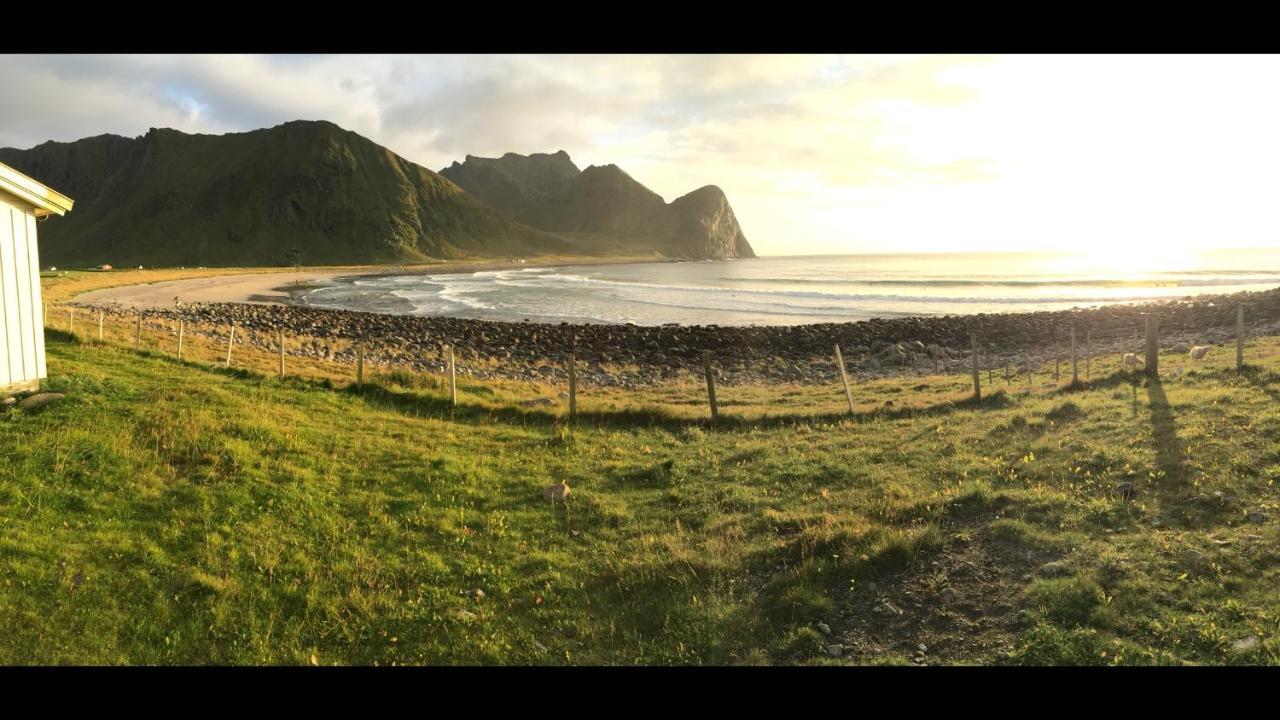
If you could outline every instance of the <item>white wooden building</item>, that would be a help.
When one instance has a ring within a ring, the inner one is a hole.
[[[5,165],[0,163],[0,396],[38,389],[40,380],[46,377],[43,306],[41,294],[36,222],[53,214],[62,215],[73,207],[72,200]]]

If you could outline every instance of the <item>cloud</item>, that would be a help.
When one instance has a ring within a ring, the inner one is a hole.
[[[7,88],[0,120],[0,146],[29,147],[50,139],[66,141],[103,133],[137,136],[154,126],[206,133],[242,132],[297,119],[326,119],[363,135],[420,164],[436,170],[466,155],[568,151],[579,165],[616,163],[668,200],[710,183],[724,188],[759,252],[845,252],[883,249],[1021,249],[1071,244],[1103,248],[1128,233],[1162,233],[1192,244],[1195,234],[1274,240],[1278,229],[1266,212],[1272,170],[1280,161],[1280,103],[1269,89],[1280,59],[1252,57],[686,55],[340,56],[318,55],[16,56],[0,62],[0,85]]]

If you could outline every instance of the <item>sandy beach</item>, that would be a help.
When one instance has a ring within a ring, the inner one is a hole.
[[[339,277],[455,273],[470,273],[484,270],[647,262],[664,262],[665,258],[643,257],[548,257],[515,265],[509,260],[470,261],[455,261],[425,265],[381,266],[357,266],[227,274],[103,288],[75,295],[72,304],[89,306],[113,305],[128,309],[172,308],[177,303],[223,303],[286,304],[291,291],[305,285]]]

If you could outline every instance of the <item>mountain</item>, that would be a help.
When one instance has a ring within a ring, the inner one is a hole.
[[[580,171],[563,150],[556,153],[523,156],[510,152],[500,158],[482,158],[468,155],[463,163],[455,162],[440,173],[489,205],[530,226],[603,248],[658,251],[673,257],[700,258],[755,257],[724,193],[716,186],[706,186],[668,203],[615,165],[592,166]]]
[[[323,121],[294,121],[269,129],[222,135],[192,135],[169,129],[153,129],[139,138],[102,135],[68,143],[48,142],[27,150],[0,147],[0,161],[74,198],[75,211],[41,224],[41,262],[60,265],[261,265],[408,262],[439,258],[593,252],[594,246],[529,227],[473,197],[451,181],[355,133]],[[545,182],[534,175],[527,182]]]

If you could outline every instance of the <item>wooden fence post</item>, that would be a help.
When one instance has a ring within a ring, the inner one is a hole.
[[[569,418],[571,422],[575,420],[577,413],[576,394],[577,390],[576,373],[576,353],[570,353],[568,357],[568,369],[569,391],[568,395],[569,407]]]
[[[994,385],[993,376],[993,364],[990,357],[990,346],[989,346],[983,350],[983,358],[988,371],[988,385]]]
[[[182,361],[185,325],[185,320],[180,319],[178,337],[177,360]]]
[[[232,351],[234,340],[235,328],[234,324],[231,324],[228,339],[227,353],[225,363],[225,368],[230,368],[232,360]]]
[[[1158,376],[1158,317],[1153,314],[1148,314],[1146,320],[1146,365],[1145,370],[1147,374],[1154,378]]]
[[[1078,359],[1076,341],[1076,328],[1073,323],[1070,328],[1070,346],[1071,356],[1072,378],[1071,386],[1075,386],[1079,384],[1078,371]]]
[[[1086,357],[1086,379],[1090,379],[1091,375],[1091,326],[1086,331],[1085,353]]]
[[[1244,364],[1243,359],[1244,314],[1243,303],[1237,304],[1236,341],[1236,369],[1241,370]]]
[[[706,381],[711,415],[713,421],[718,419],[718,406],[715,391],[714,377],[711,365],[711,352],[708,350],[703,350],[703,358],[704,372]]]
[[[976,333],[971,332],[970,336],[971,340],[972,374],[972,378],[974,389],[974,400],[981,400],[978,348]]]
[[[279,378],[282,382],[285,377],[285,358],[284,335],[283,328],[282,326],[278,328],[279,372]]]
[[[98,315],[98,339],[101,343],[104,339],[104,312],[101,310],[99,310]]]
[[[75,308],[70,306],[69,311],[69,317],[68,334],[74,334],[74,324]]]
[[[457,406],[456,373],[455,354],[453,344],[447,346],[448,354],[449,384],[449,394],[451,406]]]
[[[356,382],[357,388],[363,388],[364,373],[365,347],[363,339],[357,341],[357,373]]]
[[[136,327],[135,350],[140,350],[141,346],[142,330],[142,316],[140,312],[137,316]]]
[[[1056,384],[1060,382],[1061,350],[1059,338],[1056,327],[1054,333],[1053,347],[1055,364],[1054,377],[1054,383]]]
[[[846,369],[838,342],[834,347],[837,367],[838,367],[844,390],[847,398],[849,413],[854,414],[854,405]]]

